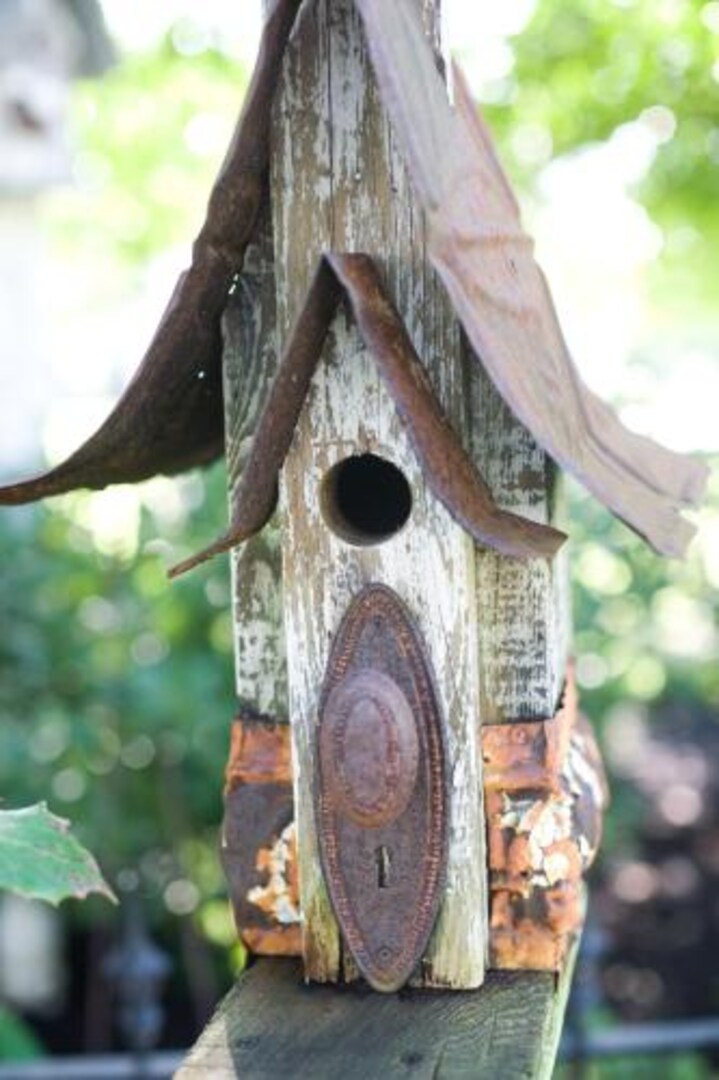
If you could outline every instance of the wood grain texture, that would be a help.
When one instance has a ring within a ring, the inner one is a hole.
[[[418,350],[449,414],[501,506],[541,522],[556,522],[556,469],[525,428],[517,422],[469,351],[463,352],[458,328],[442,289],[426,262],[424,220],[416,207],[392,132],[380,109],[364,52],[359,53],[357,77],[368,79],[367,100],[359,96],[361,145],[353,149],[348,137],[343,143],[352,160],[338,164],[342,185],[332,171],[339,151],[330,148],[328,117],[330,76],[319,74],[320,56],[315,48],[300,55],[300,39],[294,45],[285,69],[283,99],[276,110],[273,213],[278,226],[278,280],[282,342],[296,317],[315,268],[314,258],[325,251],[333,236],[334,190],[347,211],[355,198],[354,223],[345,221],[343,242],[356,241],[380,258]],[[488,722],[553,715],[560,695],[568,641],[567,554],[550,564],[542,559],[522,564],[478,548],[477,574],[481,616],[479,624],[483,719]],[[276,532],[236,548],[232,556],[236,604],[238,690],[242,701],[262,711],[286,717],[286,672],[281,621],[281,572]],[[237,488],[258,409],[259,391],[266,392],[275,363],[274,298],[268,279],[271,260],[266,245],[247,253],[248,270],[226,316],[227,425],[231,486]],[[323,62],[329,65],[328,11],[311,5],[300,34],[320,36]],[[423,16],[439,40],[437,12],[424,2]],[[395,204],[380,215],[374,211],[387,197],[387,176]],[[343,71],[335,65],[335,83]]]
[[[397,410],[408,431],[413,449],[419,460],[428,485],[460,525],[471,534],[478,545],[488,547],[517,558],[538,557],[552,558],[566,541],[566,535],[546,524],[523,518],[498,508],[486,483],[441,410],[421,361],[414,350],[401,321],[388,298],[374,262],[365,256],[332,254],[328,259],[351,299],[352,313],[364,341],[378,363]]]
[[[477,548],[477,575],[482,722],[491,724],[520,719],[544,719],[554,715],[561,695],[571,635],[571,602],[569,584],[569,554],[566,547],[552,559],[513,560],[487,548]],[[482,420],[472,427],[473,454],[499,506],[531,519],[563,526],[562,479],[555,465],[498,395],[484,369],[475,361],[471,365],[469,383],[474,412]]]
[[[485,856],[480,768],[476,735],[478,695],[474,545],[431,495],[389,396],[353,325],[341,314],[333,323],[285,468],[282,498],[285,539],[284,587],[291,713],[295,733],[296,803],[307,972],[315,980],[337,979],[343,966],[340,941],[319,867],[312,792],[317,697],[324,678],[330,640],[354,593],[369,580],[384,581],[399,593],[419,622],[433,662],[448,731],[453,806],[447,893],[425,962],[425,979],[451,985],[477,985],[482,979],[486,946]],[[299,314],[319,257],[327,250],[362,251],[377,259],[392,297],[455,430],[466,433],[465,363],[457,323],[426,259],[424,219],[416,207],[370,67],[358,16],[351,0],[318,0],[303,6],[287,56],[274,116],[273,198],[280,333],[286,335]],[[411,522],[401,534],[379,547],[351,548],[327,529],[319,507],[318,486],[324,473],[342,457],[365,449],[386,456],[404,471],[416,498]]]
[[[223,343],[223,381],[229,497],[231,510],[246,463],[253,434],[277,368],[276,298],[274,268],[274,244],[268,207],[254,241],[247,249],[243,274],[238,279],[222,321]],[[287,720],[287,686],[281,584],[281,553],[278,527],[272,523],[259,535],[233,550],[231,558],[237,694],[241,706],[257,714]]]
[[[375,365],[353,328],[340,317],[333,328],[324,363],[318,370],[284,470],[282,504],[285,524],[284,589],[291,714],[295,739],[295,789],[308,974],[321,980],[337,978],[340,958],[336,933],[319,866],[313,800],[318,695],[324,680],[331,641],[352,598],[363,585],[376,581],[390,585],[407,605],[418,624],[434,671],[447,734],[449,778],[452,804],[447,887],[437,927],[424,963],[427,981],[463,986],[480,983],[484,966],[485,857],[480,764],[477,748],[478,687],[474,547],[471,539],[427,489],[424,475]],[[352,547],[331,532],[324,520],[319,495],[322,479],[340,459],[355,453],[372,452],[392,461],[406,476],[413,494],[413,514],[404,529],[390,540],[370,547]]]
[[[300,966],[289,961],[261,961],[248,971],[221,1004],[214,1017],[176,1075],[176,1080],[226,1080],[238,1076],[252,1080],[274,1080],[278,1077],[309,1078],[313,1080],[365,1080],[376,1077],[421,1080],[549,1080],[552,1074],[574,961],[573,953],[559,979],[548,973],[490,972],[482,989],[471,992],[406,991],[393,995],[372,994],[355,987],[343,988],[302,985]]]
[[[372,262],[365,256],[331,256],[331,264],[349,290],[353,314],[406,427],[427,484],[467,530],[497,546],[519,551],[552,549],[559,534],[528,531],[526,520],[554,519],[556,470],[499,398],[480,367],[470,360],[470,397],[484,422],[474,428],[468,442],[474,453],[469,457],[437,408],[420,361],[385,296]],[[322,326],[298,337],[298,363],[294,364],[294,346],[289,342],[272,391],[260,375],[257,353],[266,367],[275,367],[272,311],[268,302],[264,321],[252,315],[263,311],[262,292],[253,295],[249,277],[231,311],[242,332],[229,338],[226,361],[228,372],[228,422],[234,427],[230,447],[233,525],[209,551],[235,543],[253,519],[255,504],[260,505],[260,522],[271,507],[278,469],[286,455],[339,294],[324,310]],[[484,716],[490,723],[513,717],[552,716],[561,688],[566,648],[566,562],[553,563],[538,557],[520,564],[478,547],[481,618]],[[238,638],[238,675],[245,704],[262,697],[261,711],[267,711],[269,691],[251,683],[265,673],[276,682],[283,667],[283,643],[277,621],[281,605],[276,533],[269,529],[266,536],[252,540],[235,554]],[[519,507],[527,517],[498,514],[490,487],[509,510]],[[482,463],[492,482],[488,488],[470,458]],[[314,276],[311,292],[327,277],[327,270]],[[299,324],[316,305],[305,300]],[[262,398],[268,401],[259,421],[255,419]],[[251,441],[246,431],[255,435],[249,455],[243,449]]]

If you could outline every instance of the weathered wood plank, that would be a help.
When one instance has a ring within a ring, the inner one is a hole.
[[[447,887],[436,930],[424,962],[424,978],[430,983],[475,987],[482,981],[486,946],[486,893],[482,786],[476,725],[479,707],[473,541],[426,488],[426,480],[372,359],[351,327],[341,319],[335,326],[324,362],[316,374],[284,475],[285,540],[284,585],[291,711],[298,767],[295,784],[302,901],[309,975],[318,979],[338,977],[334,922],[328,910],[318,855],[314,784],[318,697],[324,681],[331,642],[353,597],[369,582],[388,584],[405,601],[421,632],[434,672],[447,735],[448,782],[451,804]],[[347,454],[375,453],[399,466],[413,492],[411,520],[397,535],[379,545],[352,547],[336,536],[324,522],[319,495],[322,477]]]
[[[568,564],[568,553],[565,546],[552,561],[544,559],[515,560],[488,549],[477,549],[477,576],[483,723],[500,723],[518,719],[542,719],[555,715],[564,683],[571,628]],[[475,458],[499,506],[531,519],[562,527],[562,481],[554,464],[504,404],[481,366],[470,357],[469,382],[474,415],[478,418],[471,428]]]
[[[481,990],[465,992],[404,991],[394,995],[379,995],[357,986],[341,988],[302,984],[300,966],[289,961],[260,961],[243,976],[225,1000],[176,1075],[176,1080],[228,1080],[237,1076],[251,1080],[289,1077],[319,1080],[411,1077],[415,1080],[456,1080],[463,1077],[480,1080],[550,1080],[574,961],[574,952],[560,978],[547,973],[490,972]]]
[[[229,495],[231,503],[245,464],[250,442],[269,387],[276,371],[278,353],[273,239],[269,207],[262,226],[246,254],[244,270],[231,297],[223,319],[223,380]],[[235,639],[236,683],[240,707],[276,719],[287,719],[287,685],[281,583],[281,555],[278,529],[275,524],[231,553]]]
[[[335,321],[284,471],[282,509],[285,526],[284,591],[290,691],[290,711],[295,731],[296,805],[307,972],[313,978],[335,980],[342,970],[343,955],[320,869],[314,814],[313,777],[318,696],[323,682],[330,642],[353,595],[368,581],[383,581],[399,593],[419,622],[434,665],[448,729],[452,815],[448,884],[444,905],[425,962],[424,978],[431,983],[474,987],[482,981],[486,948],[486,894],[481,772],[475,729],[479,712],[473,543],[426,491],[425,480],[373,362],[344,316]],[[439,396],[458,431],[467,433],[467,412],[463,352],[457,322],[426,259],[425,219],[418,210],[369,65],[360,19],[351,0],[317,0],[303,8],[289,51],[275,112],[273,191],[280,335],[287,334],[302,305],[319,257],[328,250],[365,252],[375,257]],[[379,547],[352,548],[332,534],[323,520],[317,489],[324,473],[343,456],[364,452],[379,453],[401,467],[415,494],[411,522],[400,535]],[[428,22],[439,6],[424,0],[423,10]]]

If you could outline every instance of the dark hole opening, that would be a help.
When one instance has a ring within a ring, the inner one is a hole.
[[[409,518],[412,506],[412,498],[409,483],[399,468],[388,461],[373,454],[364,454],[347,458],[332,467],[324,479],[321,496],[323,513],[330,528],[346,541],[358,545],[369,545],[389,539],[401,529]]]

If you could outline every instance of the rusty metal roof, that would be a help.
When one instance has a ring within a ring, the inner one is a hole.
[[[706,465],[626,430],[613,411],[585,386],[566,346],[546,281],[534,258],[531,241],[522,228],[517,203],[459,69],[455,67],[456,105],[451,106],[412,0],[357,0],[379,86],[429,225],[429,256],[442,279],[475,352],[507,404],[549,454],[663,555],[683,555],[694,531],[679,511],[700,501],[707,477]],[[0,489],[0,504],[22,503],[79,487],[98,488],[206,463],[223,453],[220,319],[233,278],[239,273],[267,191],[271,105],[284,53],[301,0],[277,0],[266,23],[259,58],[231,146],[210,197],[206,221],[194,246],[192,266],[180,279],[145,358],[115,410],[96,434],[63,464],[36,479]],[[282,402],[282,367],[256,434],[253,452],[232,529],[205,554],[226,549],[263,525],[272,509],[275,479],[288,448],[288,416],[295,424],[302,401]],[[470,462],[464,487],[440,489],[438,470],[421,438],[423,409],[432,408],[420,394],[401,404],[395,387],[393,393],[436,494],[480,542],[522,555],[516,521],[510,529]],[[367,266],[329,254],[317,273],[336,280],[309,300],[286,352],[303,350],[305,370],[313,370],[326,328],[326,310],[339,283],[348,291],[360,328],[368,307],[353,281],[353,271]],[[464,453],[446,420],[434,432],[445,453]],[[522,522],[526,544],[539,543],[535,527]],[[371,343],[382,369],[382,334]],[[303,346],[301,340],[303,318],[310,330]],[[539,545],[557,546],[546,533]]]

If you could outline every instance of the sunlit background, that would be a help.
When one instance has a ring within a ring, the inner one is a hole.
[[[224,514],[223,471],[208,474],[56,499],[50,506],[2,513],[0,526],[0,797],[15,806],[46,798],[56,812],[72,818],[122,896],[141,896],[152,935],[172,959],[163,1044],[186,1045],[243,960],[234,940],[215,851],[227,726],[233,707],[228,571],[221,562],[170,588],[164,567],[215,534]],[[104,417],[142,355],[203,215],[206,195],[230,134],[256,49],[261,20],[259,1],[103,0],[115,63],[89,3],[3,0],[0,20],[0,476],[9,478],[65,456]],[[718,453],[719,326],[716,311],[719,276],[719,2],[694,0],[510,0],[486,6],[453,0],[447,13],[449,38],[498,137],[553,288],[574,357],[589,383],[616,404],[627,423],[680,450]],[[719,579],[719,492],[715,484],[687,563],[662,562],[572,484],[577,675],[613,774],[614,800],[594,889],[594,920],[604,936],[597,1021],[710,1014],[719,1010],[719,670],[716,662]],[[59,914],[6,899],[0,911],[0,1057],[118,1046],[103,958],[118,932],[118,913],[98,902],[64,905]],[[45,48],[2,34],[32,10],[46,30]],[[677,1060],[678,1076],[712,1076],[710,1060],[692,1054]],[[33,941],[33,963],[17,950],[19,941]]]

